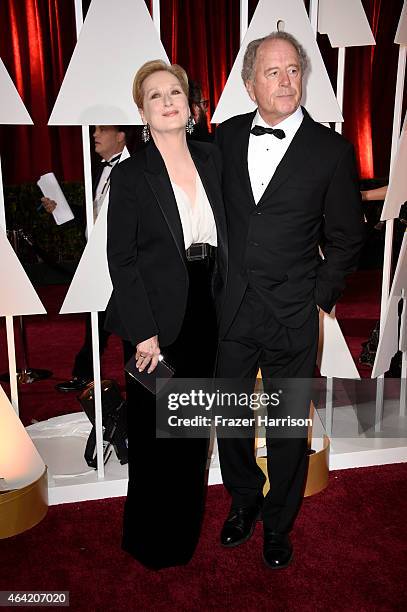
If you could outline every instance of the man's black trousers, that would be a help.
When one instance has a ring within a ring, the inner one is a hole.
[[[261,368],[265,392],[274,379],[287,379],[287,384],[295,386],[298,382],[295,413],[308,418],[311,395],[311,380],[314,374],[318,344],[319,320],[317,305],[305,324],[297,329],[287,328],[278,322],[254,289],[248,287],[235,318],[228,332],[220,343],[217,364],[217,378],[232,379],[247,379],[247,392],[252,393],[258,369]],[[308,464],[307,437],[273,437],[271,432],[267,437],[267,465],[271,489],[264,500],[263,513],[264,526],[280,533],[290,532],[301,503]],[[224,484],[232,497],[232,503],[237,506],[248,506],[254,503],[262,490],[265,480],[264,474],[256,463],[253,438],[218,438],[220,464]],[[248,417],[254,414],[247,408]],[[291,410],[289,404],[282,409]],[[270,409],[269,416],[274,415]]]

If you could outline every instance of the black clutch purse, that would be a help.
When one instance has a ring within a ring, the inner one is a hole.
[[[174,374],[174,369],[163,360],[159,361],[154,371],[149,374],[147,370],[148,368],[141,372],[137,368],[135,358],[133,355],[125,366],[125,371],[133,378],[143,385],[148,390],[155,395],[162,390],[166,383],[171,379]]]

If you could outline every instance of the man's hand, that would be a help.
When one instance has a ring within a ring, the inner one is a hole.
[[[140,372],[143,371],[150,364],[148,371],[149,374],[155,369],[157,365],[159,360],[160,350],[158,340],[158,335],[150,338],[139,343],[136,348],[136,353],[135,357],[136,361],[136,366]]]
[[[51,199],[46,197],[42,197],[41,200],[43,206],[47,213],[52,213],[55,209],[57,205],[55,201]]]

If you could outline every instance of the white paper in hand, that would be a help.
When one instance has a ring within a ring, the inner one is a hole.
[[[48,173],[42,176],[41,176],[37,184],[45,197],[49,198],[55,201],[57,205],[52,213],[57,224],[60,225],[74,219],[74,215],[64,195],[54,174],[52,173]]]

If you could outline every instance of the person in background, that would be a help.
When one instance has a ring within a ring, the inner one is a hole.
[[[100,159],[95,168],[92,179],[93,195],[93,209],[94,223],[97,218],[109,185],[111,171],[119,161],[123,150],[126,145],[126,136],[129,130],[129,126],[96,125],[93,132],[94,149]],[[57,390],[63,392],[76,391],[84,388],[93,378],[92,338],[90,314],[86,318],[85,335],[83,345],[75,357],[71,378],[56,385]],[[99,312],[98,320],[99,338],[99,348],[101,357],[106,347],[110,333],[104,329],[105,312]],[[56,206],[56,202],[44,196],[41,200],[44,208],[48,213],[52,213]],[[86,229],[86,221],[84,213],[84,206],[80,212],[73,211],[80,215],[79,222]]]
[[[362,200],[365,201],[377,201],[384,200],[386,196],[388,186],[386,185],[381,187],[369,190],[362,190],[361,192]]]
[[[362,342],[362,349],[359,358],[359,363],[372,368],[375,362],[380,336],[380,320],[377,320],[369,335],[368,339]],[[407,223],[406,214],[406,202],[401,207],[399,218],[394,220],[392,251],[393,268],[396,265],[405,232],[405,227]],[[383,186],[371,189],[361,190],[361,194],[363,202],[376,202],[384,201],[387,195],[388,185]],[[384,375],[394,378],[400,378],[402,366],[402,353],[399,349],[391,359],[389,370]],[[386,222],[379,220],[374,226],[373,230],[385,232]],[[401,318],[401,306],[399,305],[398,325],[400,330]]]
[[[194,131],[187,137],[190,139],[206,142],[213,142],[213,135],[209,132],[208,125],[208,119],[209,101],[208,99],[204,99],[201,87],[196,81],[189,79],[189,104],[192,117],[194,121]]]

